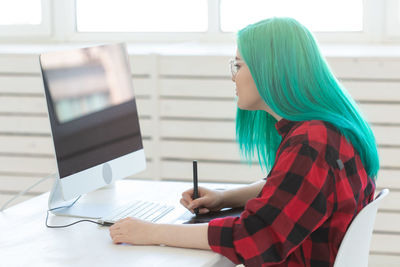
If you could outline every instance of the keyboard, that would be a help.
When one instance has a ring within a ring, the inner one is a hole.
[[[110,226],[119,220],[129,217],[132,217],[152,222],[156,222],[157,221],[166,215],[175,208],[172,206],[165,205],[158,203],[143,201],[134,201],[120,207],[112,212],[112,213],[106,216],[99,220],[99,222],[106,226]]]

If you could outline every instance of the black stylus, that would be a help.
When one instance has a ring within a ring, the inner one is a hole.
[[[195,199],[199,198],[198,189],[198,184],[197,167],[197,162],[195,159],[193,162],[193,199]],[[199,213],[199,209],[197,208],[195,208],[194,211],[197,216]]]

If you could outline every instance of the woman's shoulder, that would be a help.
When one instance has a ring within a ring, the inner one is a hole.
[[[299,121],[291,132],[288,137],[291,138],[296,137],[299,141],[320,142],[327,143],[328,138],[341,136],[340,131],[332,124],[328,122],[320,120],[312,120],[308,121]]]
[[[287,138],[285,138],[288,143],[286,145],[293,145],[300,144],[309,146],[321,152],[322,151],[327,149],[334,149],[339,150],[342,145],[348,144],[346,139],[341,133],[338,128],[331,123],[325,121],[319,120],[311,120],[309,121],[302,121],[297,123],[293,129],[288,135]]]
[[[332,155],[337,159],[340,155],[345,158],[350,158],[354,156],[355,152],[354,148],[351,144],[335,125],[334,127],[332,123],[320,120],[311,120],[309,121],[305,121],[299,122],[288,137],[287,140],[290,143],[285,146],[300,144],[308,146],[314,149],[323,155],[327,154]]]

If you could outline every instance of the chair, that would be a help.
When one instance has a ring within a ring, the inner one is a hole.
[[[344,237],[340,246],[335,260],[334,267],[368,267],[368,260],[370,244],[375,220],[379,204],[380,204],[381,200],[387,196],[389,192],[389,189],[383,189],[372,202],[367,205],[358,213],[351,223]]]

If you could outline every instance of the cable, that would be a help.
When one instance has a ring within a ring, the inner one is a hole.
[[[0,212],[3,212],[7,207],[10,203],[19,197],[23,195],[29,191],[34,187],[46,180],[55,176],[55,174],[51,174],[43,178],[28,188],[22,191],[13,197],[9,200],[0,208]]]
[[[86,220],[88,219],[82,220],[80,220],[67,225],[60,225],[54,226],[48,225],[48,220],[49,212],[55,210],[63,208],[68,208],[74,205],[81,197],[80,195],[73,203],[67,206],[63,206],[47,210],[46,221],[45,220],[46,227],[51,228],[65,228],[74,225],[78,223],[85,222],[89,222],[104,226],[102,225],[104,224],[91,220]]]
[[[48,225],[48,220],[49,212],[55,210],[64,208],[68,208],[75,204],[81,197],[80,195],[73,203],[67,206],[63,206],[47,210],[46,219],[45,223],[47,228],[63,228],[71,226],[81,222],[89,222],[101,225],[103,226],[104,224],[91,220],[80,220],[73,223],[67,225],[63,225],[55,226]],[[52,174],[43,178],[26,189],[22,191],[13,197],[9,200],[0,208],[0,212],[3,212],[12,201],[23,195],[39,184],[46,180],[50,178],[55,178],[53,177],[57,174]]]

